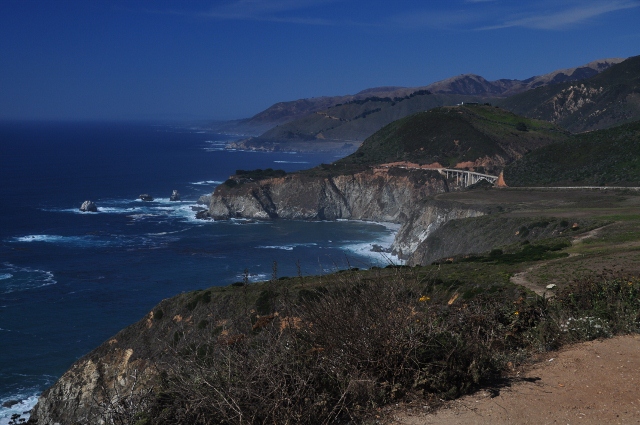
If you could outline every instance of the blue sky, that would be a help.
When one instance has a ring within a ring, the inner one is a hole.
[[[60,0],[0,0],[0,119],[37,119],[92,120],[182,118],[234,119],[251,116],[276,102],[325,95],[352,94],[366,88],[381,86],[420,86],[463,73],[476,73],[488,79],[524,78],[609,57],[628,57],[640,54],[640,0],[322,0],[216,0],[212,1]]]

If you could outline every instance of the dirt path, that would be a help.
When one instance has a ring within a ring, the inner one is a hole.
[[[536,283],[529,280],[529,275],[534,271],[552,262],[558,261],[562,261],[562,259],[555,259],[553,260],[543,261],[536,264],[519,273],[514,274],[510,279],[512,283],[523,286],[541,296],[547,293],[547,295],[551,295],[548,290],[546,290],[545,285]],[[602,230],[609,226],[611,224],[585,232],[575,237],[571,241],[572,245],[575,245],[584,241],[584,240],[598,236]],[[568,257],[573,257],[580,254],[571,253]]]
[[[489,391],[482,391],[455,401],[434,414],[424,414],[420,406],[403,408],[392,415],[388,425],[471,424],[640,424],[640,335],[633,335],[574,345],[559,352],[547,354],[527,372],[522,375],[524,379],[505,388]]]
[[[510,279],[511,283],[522,286],[536,293],[537,295],[542,296],[546,291],[546,289],[528,280],[529,273],[539,268],[547,262],[541,263],[528,268],[524,271],[514,274]]]

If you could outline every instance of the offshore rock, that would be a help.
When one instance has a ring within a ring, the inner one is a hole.
[[[96,212],[98,211],[97,207],[95,203],[89,200],[85,200],[82,204],[80,208],[80,211],[85,212]]]
[[[143,200],[144,201],[153,201],[154,199],[151,195],[147,194],[141,194],[140,196],[139,194],[139,199]]]
[[[204,209],[200,209],[202,210],[197,211],[195,218],[197,219],[204,220],[211,220],[212,218],[208,210]]]
[[[180,196],[178,190],[173,190],[172,195],[170,197],[170,201],[178,201],[180,200]]]

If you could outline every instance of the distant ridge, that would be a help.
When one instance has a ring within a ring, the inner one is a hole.
[[[572,81],[577,81],[592,77],[614,65],[623,62],[624,58],[611,58],[593,61],[580,67],[557,70],[550,73],[521,80],[501,79],[493,81],[489,81],[478,75],[472,74],[465,74],[449,78],[429,85],[424,88],[435,93],[449,94],[480,95],[502,97],[510,96],[540,87]]]
[[[489,81],[481,76],[473,74],[464,74],[419,87],[382,86],[363,90],[353,95],[321,97],[278,103],[248,119],[229,123],[215,129],[221,132],[254,136],[228,145],[233,149],[272,151],[282,150],[295,151],[328,152],[345,155],[354,152],[362,141],[389,123],[415,113],[443,106],[453,106],[463,103],[501,103],[509,96],[525,92],[534,88],[547,87],[592,77],[622,62],[620,57],[593,61],[583,66],[558,70],[523,80],[504,79]],[[541,119],[545,117],[534,116]]]
[[[505,100],[499,102],[500,105],[520,115],[553,122],[573,132],[581,132],[607,128],[640,119],[640,56],[635,56],[608,68],[601,72],[579,82],[567,82],[539,87],[533,90],[512,96]],[[558,74],[552,78],[556,80],[563,79],[562,74]]]

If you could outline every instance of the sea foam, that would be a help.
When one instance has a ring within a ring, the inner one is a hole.
[[[18,395],[14,398],[9,398],[0,400],[0,406],[4,403],[11,400],[21,400],[10,407],[0,407],[0,421],[0,425],[8,425],[13,415],[16,414],[20,415],[20,419],[28,420],[30,416],[29,412],[33,409],[38,400],[38,395],[30,395],[23,399],[24,395]]]
[[[383,222],[362,222],[386,227],[386,233],[380,236],[373,241],[366,243],[346,243],[341,247],[345,250],[371,260],[372,264],[368,264],[356,265],[363,267],[373,265],[381,266],[392,265],[401,265],[406,262],[390,252],[378,252],[374,250],[375,246],[380,247],[384,250],[388,250],[391,246],[400,227],[399,224]]]
[[[3,263],[0,267],[0,276],[3,276],[0,280],[0,294],[4,294],[39,288],[45,286],[52,285],[57,283],[52,272],[28,267],[19,267],[10,263]]]

